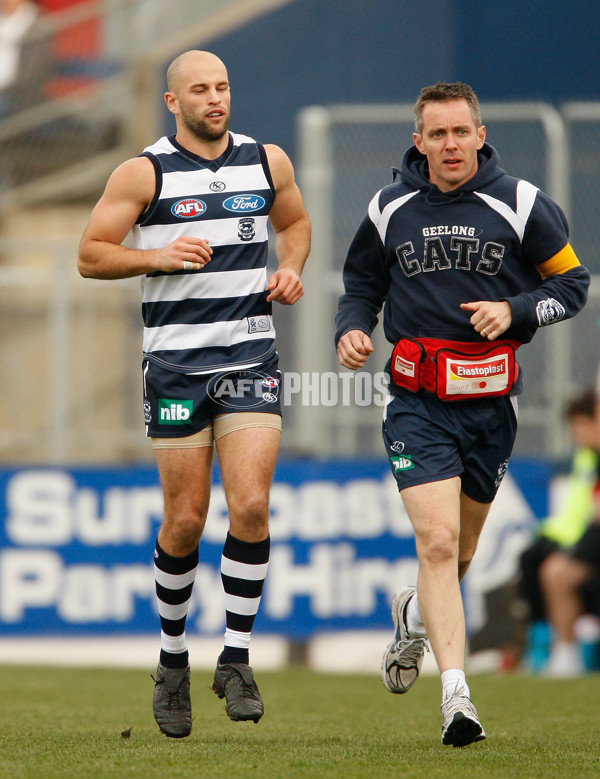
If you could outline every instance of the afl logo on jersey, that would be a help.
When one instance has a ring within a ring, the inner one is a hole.
[[[245,213],[257,211],[265,206],[265,200],[261,196],[254,194],[241,194],[230,197],[223,201],[223,207],[227,210],[233,212],[243,212]]]
[[[172,205],[171,211],[174,216],[181,218],[193,218],[202,215],[206,210],[206,204],[201,200],[193,198],[187,198],[178,201]]]

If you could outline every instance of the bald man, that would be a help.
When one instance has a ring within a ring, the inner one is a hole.
[[[226,626],[224,648],[217,662],[212,689],[225,703],[230,719],[259,721],[265,709],[249,664],[249,642],[269,563],[269,494],[281,431],[280,379],[271,304],[293,304],[304,294],[300,276],[310,248],[310,226],[289,158],[281,149],[229,131],[231,94],[226,66],[213,53],[189,50],[175,59],[168,68],[165,102],[175,119],[176,134],[161,139],[114,170],[84,232],[79,251],[78,268],[83,277],[102,279],[142,276],[143,314],[143,382],[146,435],[151,439],[164,495],[164,518],[157,537],[154,564],[161,631],[161,647],[154,692],[153,713],[162,733],[177,739],[191,733],[190,667],[184,627],[199,559],[199,544],[208,511],[214,446],[217,451],[229,514],[229,528],[222,553],[221,572],[225,596]],[[267,277],[268,222],[274,230],[278,268]],[[121,243],[131,230],[135,248],[126,248]]]

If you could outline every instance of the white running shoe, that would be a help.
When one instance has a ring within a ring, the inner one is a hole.
[[[464,687],[457,687],[453,695],[442,703],[441,708],[444,720],[442,728],[442,744],[457,747],[464,747],[471,743],[483,740],[486,736],[478,717],[477,711],[469,698],[464,693]]]
[[[383,656],[381,670],[383,683],[387,690],[396,694],[402,694],[408,692],[418,678],[422,666],[424,653],[430,649],[426,637],[410,638],[405,622],[405,611],[408,603],[417,590],[414,586],[407,586],[393,596],[391,613],[395,628],[394,638],[388,646]]]

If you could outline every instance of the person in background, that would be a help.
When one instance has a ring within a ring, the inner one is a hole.
[[[533,542],[521,555],[518,589],[519,599],[527,605],[528,620],[533,623],[547,619],[539,579],[539,569],[544,560],[553,552],[573,546],[582,536],[593,516],[594,509],[593,492],[598,476],[600,442],[595,422],[596,400],[594,387],[590,387],[573,398],[565,408],[565,417],[575,448],[568,477],[558,511],[542,520],[538,525],[536,537]]]
[[[33,105],[41,100],[44,86],[47,82],[49,67],[49,54],[46,40],[33,36],[40,14],[39,3],[35,0],[0,0],[0,118],[20,109]]]
[[[552,641],[548,661],[542,672],[547,676],[566,677],[580,675],[586,669],[578,639],[577,628],[580,618],[586,613],[600,618],[600,409],[594,388],[570,406],[571,414],[569,418],[574,439],[580,446],[575,455],[569,489],[562,514],[548,519],[542,528],[545,537],[556,544],[556,548],[546,555],[539,568],[539,577],[544,615],[552,630]]]

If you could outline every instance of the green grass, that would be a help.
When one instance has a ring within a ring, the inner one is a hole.
[[[193,731],[189,739],[173,740],[160,735],[151,715],[152,683],[149,672],[134,670],[62,669],[0,666],[0,777],[144,777],[213,777],[237,779],[288,777],[419,777],[453,779],[525,777],[600,777],[600,674],[572,681],[547,680],[519,675],[471,677],[471,691],[489,738],[462,750],[441,746],[440,683],[437,677],[423,677],[407,696],[393,696],[386,692],[377,676],[320,674],[296,668],[284,672],[256,674],[267,710],[261,723],[233,723],[224,714],[224,704],[208,688],[212,680],[209,670],[192,673]],[[120,734],[132,727],[129,740]]]

